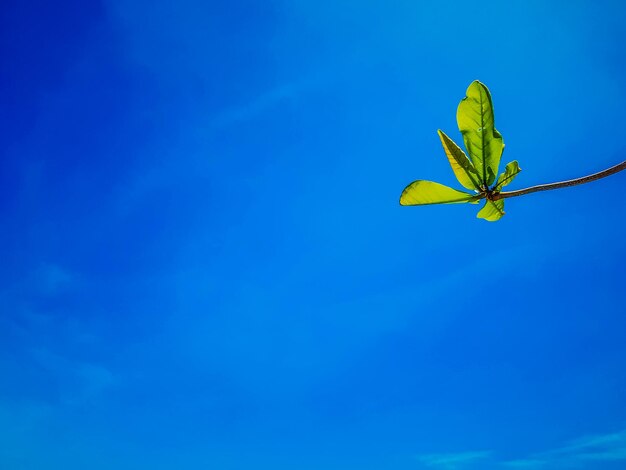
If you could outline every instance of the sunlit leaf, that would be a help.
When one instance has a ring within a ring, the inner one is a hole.
[[[457,110],[457,122],[460,130],[463,135],[464,143],[473,164],[483,183],[488,186],[494,182],[497,172],[504,145],[501,134],[495,128],[495,121],[490,92],[485,85],[478,81],[473,81],[466,91],[466,96],[460,103]]]
[[[502,188],[508,185],[516,176],[521,170],[517,161],[512,161],[506,165],[505,170],[499,177],[496,184],[495,189],[499,191]]]
[[[480,183],[481,179],[475,169],[471,162],[461,148],[441,130],[438,130],[438,134],[440,138],[446,154],[454,173],[461,185],[468,189],[475,190],[480,189]]]
[[[400,205],[412,205],[447,204],[450,203],[478,203],[478,198],[476,195],[463,192],[438,183],[422,180],[417,180],[408,185],[403,191],[400,198]]]
[[[487,200],[484,207],[478,212],[477,217],[484,219],[488,221],[496,221],[505,215],[504,208],[504,199],[500,199],[496,201]]]

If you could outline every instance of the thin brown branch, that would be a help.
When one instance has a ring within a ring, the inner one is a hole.
[[[493,200],[515,197],[536,192],[550,190],[578,185],[586,183],[606,177],[626,169],[626,160],[616,165],[607,169],[591,175],[565,181],[534,186],[528,188],[495,194],[490,198]]]

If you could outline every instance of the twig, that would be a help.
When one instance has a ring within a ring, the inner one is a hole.
[[[606,177],[626,169],[626,160],[616,165],[607,169],[591,175],[565,181],[534,186],[528,188],[517,190],[498,193],[491,196],[491,200],[496,200],[520,196],[531,193],[542,191],[550,190],[582,184]]]

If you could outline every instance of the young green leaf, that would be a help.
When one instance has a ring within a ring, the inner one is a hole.
[[[446,204],[453,203],[477,203],[479,198],[475,195],[456,190],[447,186],[434,182],[422,180],[417,180],[408,185],[403,191],[400,198],[400,204],[405,206],[412,205]]]
[[[470,84],[466,92],[466,96],[460,103],[457,110],[457,122],[464,139],[465,146],[476,169],[481,178],[481,182],[486,186],[490,186],[494,182],[497,172],[504,145],[501,134],[495,128],[495,122],[492,102],[490,93],[486,86],[477,80]]]
[[[496,221],[505,215],[504,208],[504,199],[500,199],[495,201],[487,200],[485,206],[478,212],[477,217],[484,219],[488,221]]]
[[[467,156],[459,146],[442,131],[438,129],[438,134],[440,138],[446,154],[454,173],[461,185],[470,190],[479,190],[481,179],[476,170]]]
[[[508,185],[515,178],[517,174],[521,172],[518,162],[514,160],[506,165],[504,173],[501,173],[494,188],[494,190],[498,191],[502,188]]]

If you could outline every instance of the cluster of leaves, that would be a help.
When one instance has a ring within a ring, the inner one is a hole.
[[[503,173],[496,178],[504,145],[502,135],[496,130],[491,96],[487,87],[479,81],[474,81],[469,86],[457,109],[457,123],[469,156],[451,139],[443,131],[437,130],[448,159],[456,177],[462,186],[474,192],[472,193],[457,190],[439,183],[423,180],[417,180],[408,185],[401,194],[400,205],[419,205],[461,203],[471,203],[476,204],[483,199],[487,200],[484,206],[476,216],[489,221],[499,220],[504,214],[504,199],[498,197],[502,189],[510,183],[521,170],[516,160],[507,164]]]

